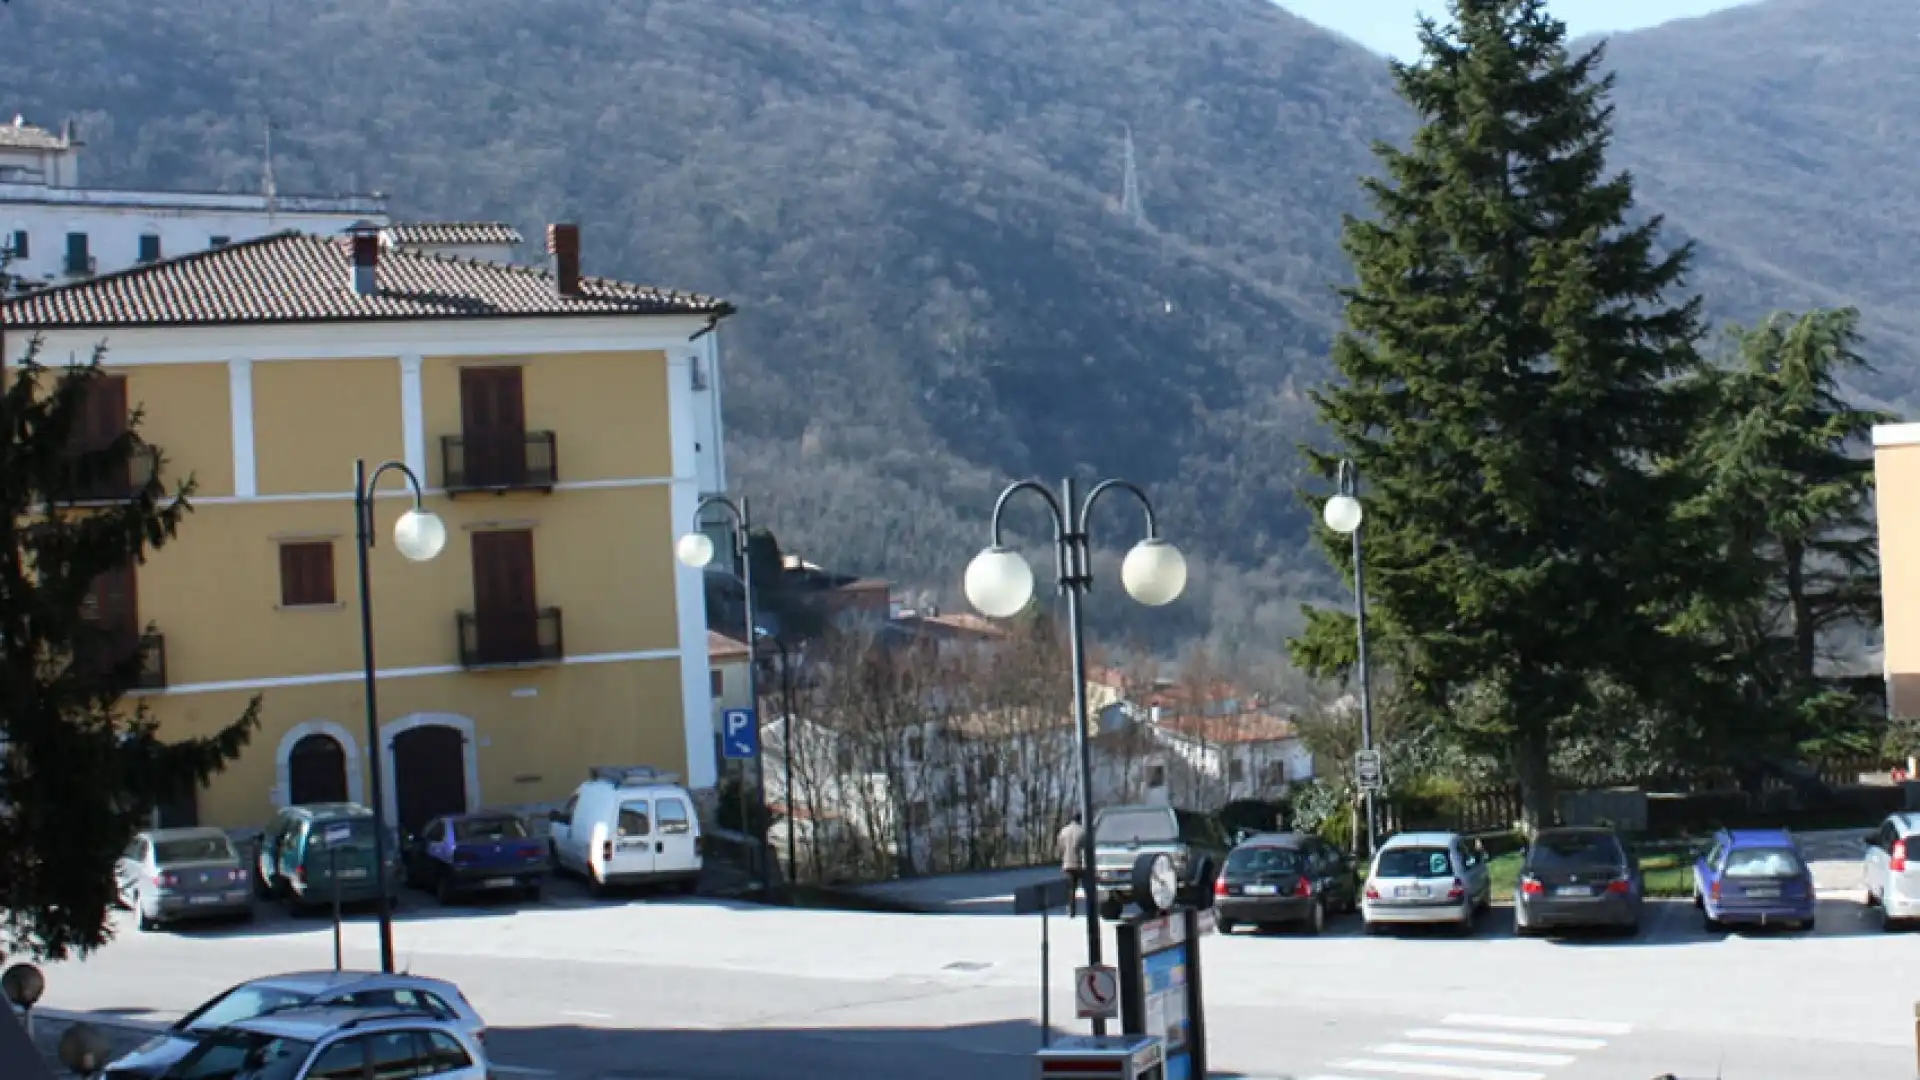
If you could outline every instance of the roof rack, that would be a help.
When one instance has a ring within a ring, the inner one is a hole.
[[[589,780],[609,782],[617,786],[655,784],[674,784],[679,782],[679,774],[667,772],[651,766],[636,765],[632,766],[594,766],[589,768]]]
[[[350,1029],[368,1023],[420,1018],[443,1019],[436,1011],[424,1007],[380,1006],[378,1010],[355,1016],[345,1021],[339,1026],[343,1029]]]

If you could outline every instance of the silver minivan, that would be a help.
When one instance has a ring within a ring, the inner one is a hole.
[[[1491,881],[1485,856],[1478,846],[1454,832],[1421,832],[1395,835],[1380,846],[1372,861],[1361,905],[1366,933],[1377,933],[1385,926],[1414,924],[1454,926],[1462,933],[1471,933],[1477,914],[1491,906]]]

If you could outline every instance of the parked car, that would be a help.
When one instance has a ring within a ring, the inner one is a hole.
[[[443,905],[460,893],[472,891],[518,890],[537,900],[549,867],[547,846],[532,836],[522,819],[510,813],[486,812],[443,816],[429,821],[418,834],[407,838],[403,854],[403,868],[407,884],[434,892]]]
[[[253,900],[242,860],[223,831],[213,828],[179,828],[146,831],[136,835],[116,864],[115,874],[120,902],[136,914],[140,930],[154,930],[166,924],[198,919],[253,917]]]
[[[1867,905],[1882,909],[1884,929],[1892,930],[1920,917],[1920,813],[1907,812],[1890,815],[1877,831],[1864,839],[1867,845],[1863,863]]]
[[[373,815],[369,808],[354,803],[326,803],[288,807],[279,812],[262,835],[255,876],[255,888],[263,898],[281,898],[295,911],[333,903],[336,891],[343,906],[378,900],[382,888],[375,864]],[[387,839],[387,868],[389,891],[398,884],[400,847],[397,834],[389,828]]]
[[[1477,914],[1491,906],[1491,881],[1483,852],[1456,832],[1423,832],[1395,835],[1380,846],[1372,860],[1361,906],[1366,933],[1377,933],[1385,926],[1413,924],[1450,924],[1463,933],[1471,933]]]
[[[333,1080],[355,1077],[404,1077],[413,1080],[489,1080],[485,1050],[457,1025],[417,1011],[373,1008],[304,1008],[261,1015],[232,1023],[209,1034],[164,1074],[165,1080]]]
[[[1243,841],[1228,854],[1213,891],[1219,933],[1231,933],[1237,924],[1248,923],[1263,927],[1288,924],[1320,933],[1330,912],[1349,913],[1357,909],[1358,889],[1354,864],[1348,855],[1315,835],[1295,833],[1264,833]]]
[[[268,1014],[317,1005],[412,1010],[458,1025],[475,1043],[484,1044],[486,1027],[479,1015],[453,984],[424,976],[352,971],[318,971],[274,975],[236,985],[197,1007],[161,1034],[105,1067],[100,1080],[157,1080],[209,1035],[232,1024]]]
[[[1640,923],[1644,890],[1640,864],[1611,828],[1543,828],[1525,849],[1515,896],[1515,928],[1520,935],[1554,928],[1609,927],[1636,934]]]
[[[1707,929],[1714,930],[1730,924],[1784,924],[1810,930],[1815,922],[1816,900],[1810,871],[1796,842],[1786,830],[1723,830],[1715,834],[1710,850],[1695,863],[1694,903],[1702,912]]]
[[[1181,878],[1180,902],[1199,905],[1211,903],[1216,875],[1232,845],[1217,819],[1207,814],[1164,806],[1136,805],[1107,808],[1095,815],[1094,834],[1098,891],[1105,919],[1119,918],[1131,894],[1133,867],[1141,854],[1169,853]]]
[[[645,766],[595,767],[563,808],[550,813],[550,854],[556,871],[579,873],[596,893],[609,886],[632,884],[668,884],[690,894],[697,888],[703,862],[703,843],[691,796],[673,775]]]

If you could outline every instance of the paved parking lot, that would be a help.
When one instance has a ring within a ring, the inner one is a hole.
[[[1353,918],[1335,920],[1325,936],[1241,933],[1204,942],[1214,1068],[1248,1077],[1509,1080],[1724,1076],[1725,1080],[1911,1077],[1915,986],[1907,975],[1914,935],[1882,935],[1877,920],[1842,892],[1823,898],[1815,931],[1709,934],[1686,902],[1654,903],[1639,938],[1515,939],[1508,910],[1498,909],[1468,940],[1421,932],[1367,939]],[[1000,913],[893,914],[785,910],[703,899],[637,897],[592,901],[575,883],[559,883],[545,904],[481,903],[442,908],[425,895],[410,894],[395,923],[401,965],[458,981],[489,1021],[502,1076],[586,1080],[744,1080],[749,1077],[866,1075],[885,1067],[928,1079],[1030,1076],[1025,1058],[1039,1042],[1039,920]],[[256,924],[144,935],[133,928],[91,960],[51,968],[47,1005],[165,1020],[239,980],[275,971],[331,966],[330,920],[267,911]],[[1072,1028],[1069,982],[1083,949],[1079,925],[1054,917],[1050,1004],[1057,1026]],[[344,928],[349,966],[376,966],[374,919],[355,913]]]

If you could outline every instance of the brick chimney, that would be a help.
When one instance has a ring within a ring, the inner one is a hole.
[[[575,297],[580,296],[580,233],[578,223],[557,223],[547,226],[547,250],[550,256],[556,291],[560,296]]]
[[[351,287],[356,295],[370,297],[378,294],[377,271],[380,248],[380,236],[376,228],[357,227],[351,230]]]

